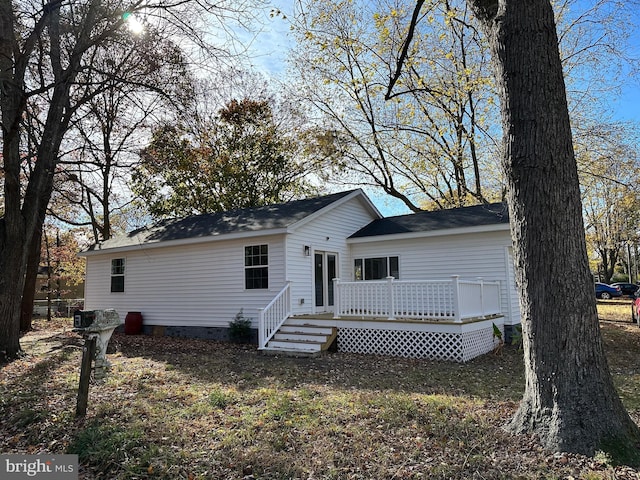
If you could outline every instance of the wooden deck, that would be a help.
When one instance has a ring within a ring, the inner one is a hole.
[[[437,319],[431,321],[414,319],[391,320],[382,318],[355,316],[335,318],[331,312],[317,314],[294,315],[288,318],[286,324],[297,324],[301,326],[332,328],[336,328],[336,349],[340,352],[397,356],[460,362],[464,362],[493,350],[499,342],[494,333],[496,328],[503,332],[505,318],[501,315],[492,315],[484,318],[466,319],[461,322]]]
[[[342,316],[335,318],[333,313],[329,312],[322,313],[310,314],[292,315],[291,318],[325,321],[338,322],[344,321],[345,322],[361,321],[368,322],[377,322],[391,324],[427,324],[450,325],[470,324],[494,319],[503,318],[502,314],[489,315],[484,317],[476,317],[463,319],[460,323],[448,319],[436,318],[427,318],[423,319],[409,318],[398,318],[393,320],[383,317],[353,316]]]

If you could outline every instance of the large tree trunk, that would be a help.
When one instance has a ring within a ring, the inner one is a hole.
[[[20,352],[19,336],[21,301],[24,286],[28,251],[37,231],[42,228],[53,186],[53,179],[58,161],[58,154],[61,142],[70,120],[69,97],[70,88],[80,68],[82,53],[88,45],[90,29],[86,29],[81,33],[76,47],[68,59],[69,65],[63,70],[61,39],[61,29],[59,13],[61,2],[56,1],[49,3],[30,38],[23,46],[26,50],[20,52],[11,0],[0,0],[0,83],[4,86],[0,90],[0,103],[2,134],[3,164],[5,175],[5,211],[0,223],[0,357],[15,358]],[[47,26],[50,63],[55,80],[34,168],[30,175],[24,196],[21,187],[21,119],[26,107],[25,76],[28,63],[24,61],[37,45],[36,38]],[[87,25],[93,25],[101,2],[94,0],[91,4],[86,17]]]
[[[20,153],[20,120],[24,105],[24,97],[22,89],[22,78],[13,75],[14,67],[11,53],[14,48],[12,3],[6,0],[0,0],[0,85],[0,104],[2,136],[2,166],[4,173],[4,198],[5,202],[4,215],[0,220],[0,362],[5,358],[14,358],[20,353],[19,334],[19,316],[25,265],[26,224],[21,212]]]
[[[548,0],[469,0],[489,38],[501,100],[505,150],[503,166],[508,184],[507,196],[511,218],[517,280],[521,303],[526,376],[525,392],[519,409],[509,426],[512,432],[537,432],[545,447],[558,451],[569,451],[591,454],[600,449],[608,451],[616,444],[629,455],[640,437],[638,429],[626,412],[613,385],[604,352],[595,305],[592,279],[588,265],[576,162],[574,156],[562,69],[552,8]]]
[[[19,324],[20,298],[22,291],[22,283],[24,279],[24,270],[23,253],[24,237],[20,236],[23,230],[21,222],[14,222],[8,226],[7,217],[0,219],[0,362],[17,357],[21,350],[19,340]],[[15,241],[20,243],[11,245]]]

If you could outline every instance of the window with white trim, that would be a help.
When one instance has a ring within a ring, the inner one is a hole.
[[[245,289],[268,289],[268,245],[265,244],[261,245],[245,246]]]
[[[388,257],[381,257],[359,258],[354,260],[354,276],[355,280],[379,280],[391,276],[398,280],[399,276],[399,256],[390,256]]]
[[[111,259],[111,285],[110,292],[124,292],[125,278],[124,279],[125,271],[125,258],[120,258],[116,259]]]

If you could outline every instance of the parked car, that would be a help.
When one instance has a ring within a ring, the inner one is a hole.
[[[632,322],[638,324],[640,327],[640,290],[638,290],[634,295],[634,301],[632,304]]]
[[[639,285],[631,283],[619,282],[615,282],[617,283],[612,283],[611,286],[615,286],[620,287],[621,290],[623,295],[633,296],[635,293],[640,287]]]
[[[617,287],[602,283],[595,283],[595,290],[596,298],[604,299],[605,300],[613,298],[622,296],[622,292],[620,288],[621,287]]]

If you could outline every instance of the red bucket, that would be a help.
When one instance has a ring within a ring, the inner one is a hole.
[[[141,312],[128,312],[125,318],[125,325],[124,330],[126,335],[134,335],[142,333],[142,328],[143,318]]]

